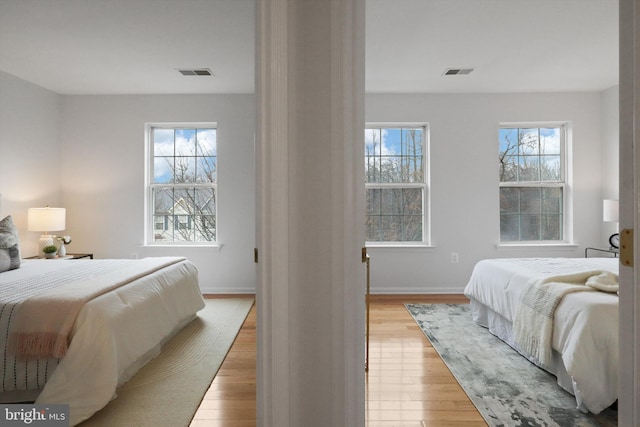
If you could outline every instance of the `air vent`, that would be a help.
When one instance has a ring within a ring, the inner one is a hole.
[[[213,74],[210,69],[206,68],[199,68],[197,69],[178,69],[178,70],[182,75],[187,76],[213,76]]]
[[[474,72],[474,68],[447,68],[445,72],[442,74],[447,75],[465,75],[470,74],[473,70]]]

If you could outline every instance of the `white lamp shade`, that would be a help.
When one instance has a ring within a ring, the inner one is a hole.
[[[47,207],[43,208],[28,208],[28,231],[55,231],[64,230],[65,228],[66,208],[56,208]]]
[[[619,204],[618,200],[614,200],[605,199],[603,202],[603,222],[619,222]]]

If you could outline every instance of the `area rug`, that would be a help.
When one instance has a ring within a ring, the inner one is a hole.
[[[218,370],[235,339],[254,302],[253,298],[206,299],[206,307],[198,313],[198,317],[164,345],[160,355],[143,367],[132,379],[117,390],[117,398],[89,419],[79,425],[83,427],[110,427],[117,426],[156,427],[175,427],[188,426]]]
[[[532,364],[509,346],[490,333],[487,329],[473,322],[468,304],[406,304],[407,309],[486,421],[491,427],[534,426],[564,427],[585,426],[617,426],[617,411],[608,409],[596,416],[579,412],[576,408],[575,398],[558,386],[555,377]]]

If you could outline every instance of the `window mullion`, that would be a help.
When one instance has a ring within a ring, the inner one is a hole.
[[[365,163],[366,173],[365,187],[368,209],[367,218],[367,241],[382,242],[425,241],[426,235],[425,210],[427,191],[427,129],[424,124],[414,125],[379,124],[365,128]],[[415,221],[419,215],[421,221]]]
[[[566,124],[554,123],[517,124],[501,125],[499,135],[499,159],[504,161],[499,163],[501,172],[499,184],[500,194],[500,241],[525,241],[564,240],[567,208],[567,192],[566,159],[567,153]],[[529,178],[537,178],[531,181],[525,181]],[[537,159],[533,164],[531,159]]]
[[[183,124],[147,125],[148,156],[149,168],[147,187],[147,242],[163,244],[178,243],[192,244],[201,243],[215,243],[217,234],[216,226],[217,192],[217,130],[214,123],[206,124]],[[163,226],[156,226],[157,218],[164,217]],[[183,160],[179,166],[175,160],[179,158]],[[156,161],[163,157],[167,161]]]

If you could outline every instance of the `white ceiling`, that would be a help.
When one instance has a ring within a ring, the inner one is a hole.
[[[578,91],[603,90],[618,84],[618,0],[366,0],[366,92],[417,92],[428,93]],[[130,94],[251,93],[254,87],[254,28],[255,0],[0,0],[0,70],[62,94]],[[186,77],[177,72],[177,68],[210,68],[215,77]],[[465,76],[443,76],[448,67],[474,67],[475,71]]]

